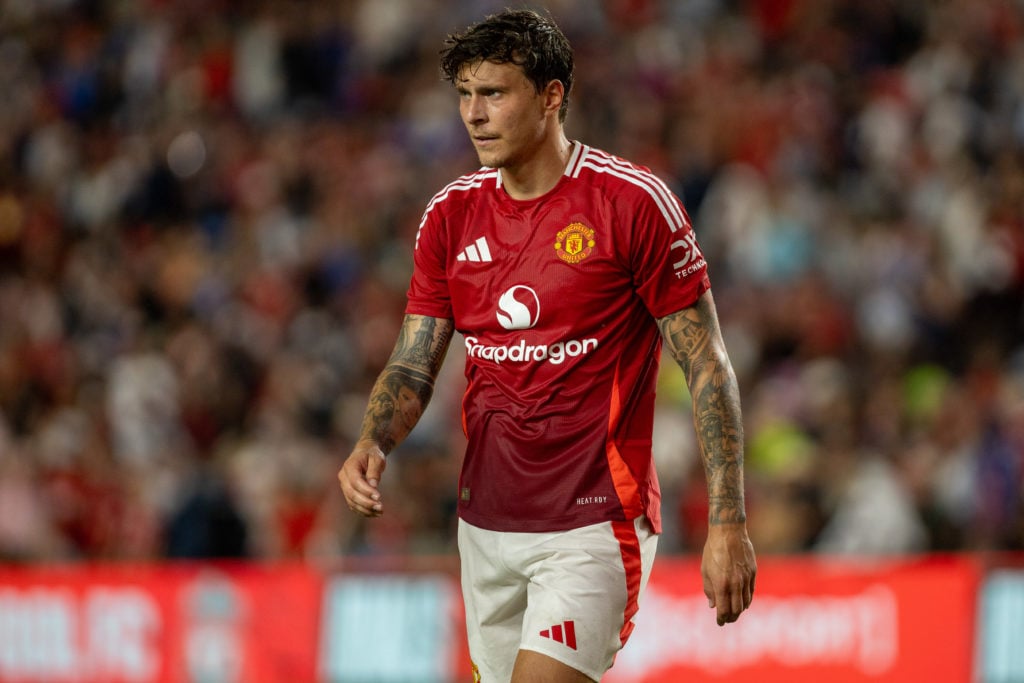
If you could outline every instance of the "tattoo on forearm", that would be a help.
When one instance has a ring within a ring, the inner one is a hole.
[[[454,331],[453,323],[449,320],[420,316],[407,315],[400,330],[394,349],[387,365],[378,378],[371,392],[359,439],[375,441],[386,454],[406,437],[418,421],[432,396],[435,381]]]
[[[661,319],[658,323],[669,350],[684,372],[693,399],[693,417],[708,484],[709,500],[709,523],[715,524],[745,521],[743,470],[743,454],[744,438],[738,384],[726,353],[710,296],[706,295],[694,306]]]

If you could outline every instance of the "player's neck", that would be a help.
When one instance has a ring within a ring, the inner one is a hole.
[[[502,185],[509,196],[517,200],[525,200],[534,199],[545,194],[555,187],[563,175],[571,155],[573,144],[560,131],[559,134],[541,146],[531,158],[520,164],[506,166],[500,169]]]

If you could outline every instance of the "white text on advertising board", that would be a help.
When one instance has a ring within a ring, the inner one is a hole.
[[[134,588],[95,588],[80,597],[65,589],[36,587],[25,589],[0,588],[0,679],[7,682],[48,680],[59,681],[100,680],[123,682],[143,682],[152,680],[159,673],[160,657],[157,649],[160,633],[160,617],[158,608],[147,594]]]

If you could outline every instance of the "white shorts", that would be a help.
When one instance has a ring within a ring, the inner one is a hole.
[[[477,528],[460,519],[458,530],[462,583],[470,656],[481,683],[508,683],[519,649],[527,649],[547,655],[597,680],[608,670],[633,629],[633,620],[654,561],[657,539],[643,516],[631,522],[606,522],[562,532],[546,533],[497,532]]]

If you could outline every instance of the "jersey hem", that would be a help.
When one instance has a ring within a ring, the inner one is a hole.
[[[583,517],[578,516],[547,519],[492,518],[459,510],[458,517],[473,526],[491,531],[526,533],[548,533],[566,531],[607,522],[622,522],[629,521],[621,510],[618,515],[606,514]]]
[[[710,280],[705,272],[703,277],[694,285],[692,296],[687,297],[688,301],[681,305],[675,304],[664,307],[669,309],[662,313],[651,309],[651,314],[656,320],[660,319],[684,309],[695,305],[702,295],[711,289]]]
[[[417,315],[445,319],[453,319],[453,313],[451,308],[440,308],[427,306],[416,303],[410,303],[406,308],[404,312],[409,315]]]

